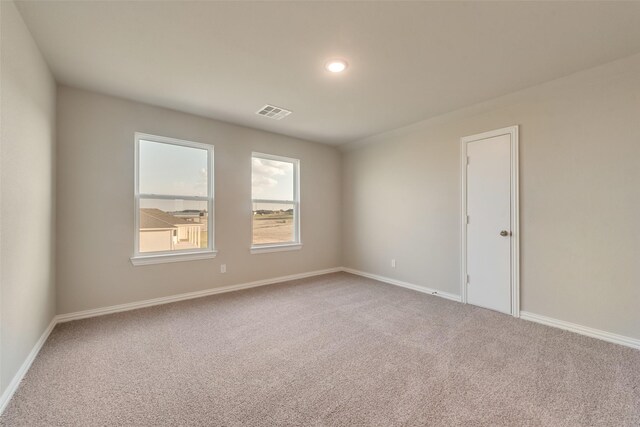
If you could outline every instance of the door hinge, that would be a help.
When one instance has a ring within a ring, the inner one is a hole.
[[[466,158],[466,165],[468,166],[470,163],[470,158],[468,155]]]
[[[470,224],[470,215],[467,215],[466,218],[466,223],[469,224]]]
[[[471,275],[467,274],[466,279],[466,283],[469,284],[470,282],[470,276]]]

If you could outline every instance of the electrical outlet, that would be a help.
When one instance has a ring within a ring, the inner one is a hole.
[[[391,266],[392,268],[396,268],[396,261],[397,260],[393,259],[391,261]]]
[[[226,264],[221,264],[220,267],[220,272],[222,273],[226,273]]]

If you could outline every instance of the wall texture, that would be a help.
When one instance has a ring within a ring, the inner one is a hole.
[[[343,257],[345,266],[460,295],[460,137],[516,124],[520,125],[521,291],[522,310],[640,339],[640,283],[638,277],[640,253],[640,54],[498,99],[351,144],[343,157]],[[397,269],[390,268],[391,258],[397,259]]]
[[[32,349],[55,315],[54,261],[53,252],[55,223],[54,212],[55,97],[56,87],[52,76],[13,2],[1,1],[0,6],[1,69],[0,184],[0,289],[1,299],[0,394],[4,391]]]
[[[58,313],[66,313],[264,279],[341,266],[341,153],[333,147],[232,125],[213,120],[72,88],[59,87],[57,104],[58,124],[57,228],[58,232],[57,257]],[[134,267],[129,261],[133,252],[134,226],[134,135],[136,131],[215,145],[215,233],[218,256],[214,259]],[[251,151],[287,156],[301,159],[301,215],[302,251],[250,254],[251,230]],[[220,274],[221,263],[227,264],[227,273]]]

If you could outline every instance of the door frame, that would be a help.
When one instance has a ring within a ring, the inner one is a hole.
[[[461,149],[461,165],[462,187],[461,210],[461,274],[460,278],[461,296],[461,301],[467,304],[467,183],[467,167],[468,163],[467,152],[467,143],[509,134],[511,143],[511,199],[510,203],[511,223],[511,299],[511,314],[515,317],[520,317],[520,257],[519,202],[519,174],[518,170],[519,148],[519,125],[512,126],[464,137],[460,139]]]

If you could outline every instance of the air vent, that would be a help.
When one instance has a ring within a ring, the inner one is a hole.
[[[256,112],[256,114],[276,120],[280,120],[285,117],[292,113],[292,112],[283,108],[267,104],[262,108]]]

